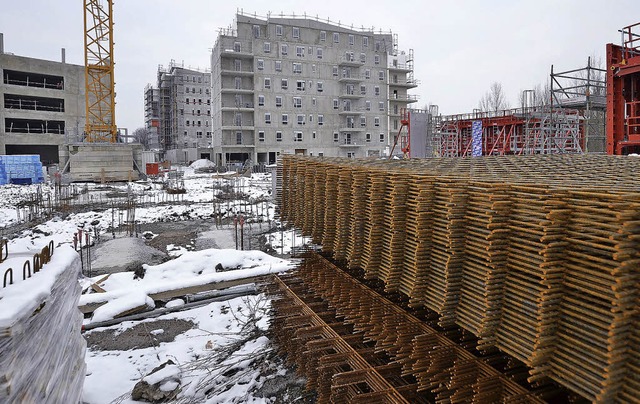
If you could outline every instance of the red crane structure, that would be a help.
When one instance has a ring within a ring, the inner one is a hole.
[[[640,22],[621,29],[622,37],[621,45],[607,44],[606,48],[607,70],[607,90],[606,94],[607,100],[607,154],[624,155],[632,153],[640,153],[640,33]]]
[[[410,112],[406,108],[402,108],[400,112],[401,119],[400,120],[401,125],[399,129],[398,133],[395,137],[393,146],[389,155],[390,160],[393,156],[394,150],[400,141],[400,148],[403,154],[403,158],[411,158],[411,152],[410,148],[411,144],[411,135]],[[406,128],[406,132],[402,133],[404,128]]]

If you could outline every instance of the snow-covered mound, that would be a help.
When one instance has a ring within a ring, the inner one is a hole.
[[[193,169],[206,168],[215,167],[215,163],[207,159],[201,159],[194,161],[189,167]]]
[[[209,249],[200,251],[186,252],[176,259],[157,265],[143,265],[145,272],[144,278],[140,279],[132,272],[113,273],[101,286],[107,292],[84,295],[80,297],[80,305],[100,303],[107,303],[95,310],[93,321],[102,321],[112,318],[125,310],[149,303],[146,297],[151,294],[177,289],[225,281],[247,278],[285,271],[293,267],[294,263],[290,261],[276,258],[260,251],[241,251],[230,249]]]

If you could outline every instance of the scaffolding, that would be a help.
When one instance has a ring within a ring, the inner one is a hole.
[[[475,111],[469,114],[432,117],[432,145],[433,155],[437,157],[466,157],[472,154],[472,123],[479,120],[482,124],[482,155],[516,155],[539,154],[572,154],[584,152],[584,121],[580,111],[566,108],[555,108],[548,106],[535,106],[491,112]]]
[[[550,81],[551,102],[552,108],[561,109],[577,110],[583,118],[584,146],[584,152],[595,153],[604,153],[606,141],[605,119],[606,107],[606,70],[602,68],[589,57],[586,67],[562,72],[555,72],[553,64],[551,68]]]

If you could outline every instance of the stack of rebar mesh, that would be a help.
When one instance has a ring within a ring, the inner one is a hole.
[[[388,291],[405,293],[413,307],[424,307],[439,313],[441,327],[460,326],[478,336],[478,350],[489,352],[498,349],[529,365],[531,383],[549,378],[592,401],[639,401],[640,339],[640,185],[636,177],[640,169],[640,158],[593,155],[546,155],[392,161],[287,156],[282,159],[282,218],[303,229],[326,251],[347,262],[350,268],[363,268],[365,277],[383,280]],[[319,178],[324,178],[324,201],[304,199],[305,188],[296,188],[313,161],[315,189]],[[313,215],[300,213],[311,208]]]

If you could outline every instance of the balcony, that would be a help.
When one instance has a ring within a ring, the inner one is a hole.
[[[418,87],[420,81],[412,79],[408,79],[404,80],[399,79],[397,80],[389,80],[388,85],[391,87],[398,87],[410,89],[408,88],[414,88]]]
[[[341,115],[351,115],[358,116],[363,114],[364,112],[365,111],[353,109],[355,108],[347,109],[344,108],[340,110],[338,114]]]
[[[222,70],[221,71],[221,75],[227,76],[250,77],[254,75],[254,71],[244,70],[239,70],[241,71],[228,69],[224,69]]]
[[[394,97],[393,94],[389,94],[390,98],[387,100],[391,102],[406,103],[413,103],[418,101],[418,99],[416,95],[399,95]]]
[[[339,96],[339,98],[354,99],[359,99],[364,98],[364,95],[362,95],[354,90],[355,91],[346,91],[342,92]]]
[[[364,78],[360,76],[356,75],[345,75],[343,74],[338,80],[339,82],[344,83],[358,83],[364,80]]]
[[[255,128],[252,124],[251,126],[247,125],[243,125],[239,126],[235,125],[224,125],[223,123],[222,130],[225,131],[231,131],[235,132],[242,131],[254,131]]]
[[[235,88],[222,88],[220,93],[241,94],[254,94],[254,90],[253,89],[249,89],[239,88],[241,89]]]
[[[342,148],[355,148],[364,146],[365,145],[361,142],[358,142],[354,140],[347,139],[344,139],[340,142],[339,147]]]
[[[409,64],[395,64],[395,65],[391,63],[387,67],[388,71],[405,72],[409,72],[413,71],[413,67]]]
[[[243,103],[245,104],[237,105],[236,104],[230,105],[223,105],[221,109],[222,109],[223,112],[253,112],[254,110],[254,104],[252,103]]]
[[[339,66],[352,67],[359,67],[365,64],[362,62],[353,56],[354,57],[349,57],[345,55],[340,59],[340,60],[338,64]]]
[[[356,125],[352,126],[354,127],[350,126],[343,127],[338,130],[341,132],[361,132],[365,131],[366,127],[354,126]]]

